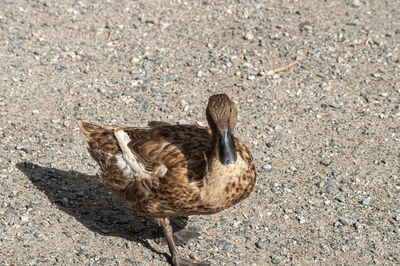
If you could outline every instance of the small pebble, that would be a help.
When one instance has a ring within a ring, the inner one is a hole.
[[[326,192],[328,193],[332,193],[334,191],[335,187],[333,185],[329,184],[326,188]]]
[[[264,171],[265,170],[268,171],[272,169],[272,166],[270,164],[266,164],[262,167]]]
[[[351,5],[354,7],[360,7],[361,5],[361,4],[360,0],[352,0]]]
[[[337,201],[342,203],[345,202],[345,198],[342,196],[338,196],[334,199],[337,200]]]
[[[245,39],[249,41],[253,40],[254,38],[253,34],[252,34],[248,32],[248,33],[245,34]]]
[[[257,241],[256,244],[255,244],[257,248],[261,249],[265,249],[267,247],[267,243],[262,241]]]
[[[356,244],[357,242],[358,241],[354,238],[351,238],[347,240],[346,243],[347,245]]]
[[[277,255],[273,254],[271,257],[271,262],[274,264],[279,264],[281,261],[281,257]]]
[[[369,197],[365,198],[364,198],[361,203],[363,203],[361,204],[366,206],[370,204],[371,200],[371,198]]]
[[[346,226],[350,226],[351,225],[355,223],[351,220],[347,218],[339,218],[339,222]]]
[[[103,257],[99,259],[100,264],[104,265],[107,264],[108,264],[112,261],[108,258],[105,258]]]

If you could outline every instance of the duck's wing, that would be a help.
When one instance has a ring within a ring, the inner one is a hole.
[[[151,128],[147,131],[149,135],[147,139],[133,140],[137,133],[133,130],[129,128],[123,128],[132,140],[127,144],[132,152],[140,156],[144,161],[153,165],[153,167],[159,167],[163,164],[169,172],[169,176],[186,178],[190,181],[201,179],[203,177],[209,155],[211,151],[211,131],[205,127],[186,125],[170,125],[166,123],[160,123],[156,126]],[[179,180],[183,182],[189,182],[184,180]]]
[[[81,129],[88,139],[89,148],[88,149],[91,155],[98,163],[101,169],[101,177],[105,186],[116,193],[123,193],[129,184],[133,182],[138,178],[150,179],[148,181],[184,184],[199,180],[204,176],[211,147],[211,135],[209,129],[203,127],[193,126],[188,126],[160,125],[156,127],[142,128],[108,126],[102,127],[88,123],[81,123]],[[129,152],[124,153],[115,136],[116,130],[126,134],[127,138],[124,145],[128,146]]]

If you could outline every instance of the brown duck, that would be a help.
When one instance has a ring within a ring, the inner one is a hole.
[[[179,257],[173,238],[173,231],[168,219],[179,216],[213,214],[230,207],[249,196],[255,184],[256,172],[253,158],[245,145],[233,136],[233,132],[237,119],[237,110],[234,104],[226,94],[218,94],[210,97],[206,111],[206,116],[210,128],[193,125],[172,125],[161,122],[150,122],[147,128],[106,126],[102,127],[84,122],[80,124],[81,129],[88,139],[90,155],[99,163],[102,182],[113,194],[126,200],[129,205],[144,216],[154,218],[162,229],[170,251],[173,265],[186,265],[191,264],[190,260]]]

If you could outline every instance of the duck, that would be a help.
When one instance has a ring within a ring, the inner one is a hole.
[[[147,127],[136,127],[109,125],[101,126],[85,122],[80,122],[80,129],[88,140],[88,150],[90,154],[98,164],[100,169],[100,177],[104,186],[115,196],[123,199],[137,212],[146,217],[154,219],[162,230],[170,252],[173,265],[197,265],[194,261],[179,256],[178,250],[175,244],[170,219],[175,217],[197,215],[208,215],[217,213],[238,203],[248,197],[254,188],[256,180],[256,170],[253,158],[246,145],[234,136],[234,130],[237,122],[238,112],[234,102],[225,94],[217,94],[209,97],[206,109],[206,117],[209,127],[194,125],[176,125],[158,121],[150,121]]]

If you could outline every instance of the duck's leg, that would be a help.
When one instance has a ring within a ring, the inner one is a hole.
[[[158,225],[162,227],[165,239],[166,239],[172,259],[172,264],[175,266],[207,266],[210,264],[207,262],[202,262],[194,260],[184,258],[180,257],[179,256],[173,237],[173,231],[168,218],[156,218],[155,220],[157,221]]]
[[[181,229],[181,230],[174,233],[173,232],[173,237],[175,245],[178,246],[183,246],[188,244],[191,240],[199,237],[200,235],[198,232],[187,229]],[[164,236],[163,231],[161,227],[158,229],[154,236],[154,241],[158,244],[167,244],[166,239]]]
[[[196,231],[185,228],[185,225],[186,227],[188,221],[188,217],[177,217],[173,219],[170,219],[170,223],[172,227],[174,232],[173,235],[174,242],[176,246],[182,246],[188,244],[191,240],[199,237],[200,233],[196,232]],[[155,237],[154,241],[158,244],[162,243],[166,245],[166,240],[163,234],[162,229],[161,227],[158,227],[158,229],[156,233],[155,232]]]
[[[159,226],[161,226],[163,230],[164,236],[167,242],[172,258],[172,264],[176,266],[182,265],[180,263],[180,262],[177,249],[173,239],[173,231],[168,218],[157,218],[156,220]]]

